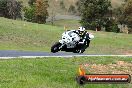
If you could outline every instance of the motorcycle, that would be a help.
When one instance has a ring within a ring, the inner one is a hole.
[[[89,48],[90,40],[94,38],[94,35],[89,33],[86,33],[85,38],[84,36],[85,40],[85,43],[81,44],[78,42],[81,40],[80,36],[76,33],[72,31],[67,31],[62,34],[62,38],[63,39],[59,40],[59,42],[56,42],[51,48],[51,52],[54,53],[61,51],[71,52],[76,53],[83,53],[88,46]]]

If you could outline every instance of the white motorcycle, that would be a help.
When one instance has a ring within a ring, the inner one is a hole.
[[[79,35],[76,33],[72,31],[67,31],[62,34],[62,38],[63,39],[59,40],[59,42],[56,42],[51,48],[51,52],[54,53],[58,52],[59,51],[63,51],[77,53],[83,53],[87,47],[89,47],[90,40],[94,38],[94,35],[87,33],[85,36],[85,43],[81,44],[79,44],[80,39],[81,39]]]

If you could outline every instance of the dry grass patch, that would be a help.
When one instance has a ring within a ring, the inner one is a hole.
[[[87,67],[89,68],[86,68],[88,71],[93,73],[94,74],[128,74],[132,75],[132,62],[118,61],[115,62],[117,63],[105,64],[107,65],[101,64],[91,64]]]

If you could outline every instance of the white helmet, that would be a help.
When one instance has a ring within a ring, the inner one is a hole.
[[[79,27],[79,29],[77,29],[81,32],[84,32],[85,30],[85,28],[83,27]]]

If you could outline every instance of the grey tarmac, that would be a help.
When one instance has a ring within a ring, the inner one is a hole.
[[[46,57],[75,57],[90,56],[114,56],[127,57],[125,56],[130,57],[132,57],[132,55],[105,55],[101,54],[103,55],[97,54],[79,54],[67,52],[60,52],[56,53],[46,52],[32,51],[24,51],[10,50],[0,50],[0,59],[5,59],[20,58],[34,58],[41,57],[39,58]]]

